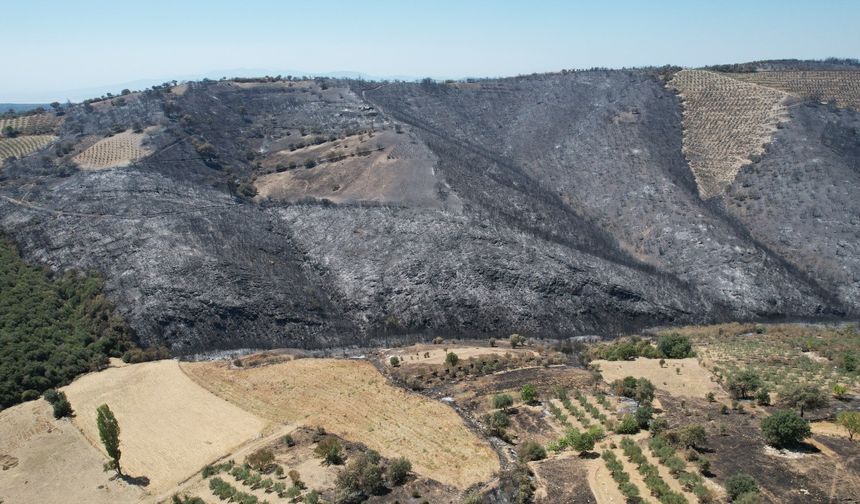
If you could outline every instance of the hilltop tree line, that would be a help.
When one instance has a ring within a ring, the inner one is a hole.
[[[0,237],[0,347],[3,351],[0,355],[0,408],[6,408],[23,401],[35,399],[47,390],[67,384],[79,374],[104,368],[110,356],[118,357],[135,348],[129,328],[102,293],[103,280],[96,274],[83,275],[72,273],[60,276],[52,274],[49,270],[29,265],[23,261],[12,243]]]

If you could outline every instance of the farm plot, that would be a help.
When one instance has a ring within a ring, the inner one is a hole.
[[[74,157],[73,161],[81,168],[85,170],[96,170],[127,166],[133,162],[150,154],[151,150],[142,143],[148,134],[145,132],[137,133],[130,131],[126,131],[101,140]]]
[[[14,138],[6,138],[0,139],[0,162],[12,157],[19,158],[23,157],[44,147],[54,141],[57,137],[50,135],[33,135],[31,136],[22,136]]]
[[[265,421],[209,393],[185,375],[175,360],[166,360],[111,369],[83,376],[64,389],[76,413],[75,423],[93,445],[101,449],[96,423],[96,408],[102,404],[108,404],[116,416],[122,430],[121,438],[122,460],[127,473],[135,477],[147,477],[150,481],[147,490],[155,494],[170,489],[209,462],[232,451],[238,446],[260,434],[266,425]]]
[[[330,359],[301,359],[293,361],[249,369],[232,369],[224,362],[191,363],[183,364],[184,371],[199,383],[214,393],[251,412],[273,421],[318,425],[346,439],[362,443],[388,457],[405,456],[411,460],[416,473],[462,488],[489,479],[499,468],[499,459],[487,442],[472,433],[454,411],[445,405],[394,387],[368,362]]]
[[[699,364],[696,358],[676,359],[666,360],[663,366],[658,359],[639,358],[632,361],[610,361],[600,360],[592,361],[592,365],[598,366],[605,381],[609,383],[615,380],[630,376],[649,379],[658,389],[664,390],[676,396],[703,397],[710,392],[720,396],[722,391],[710,372]]]
[[[81,435],[80,431],[68,420],[56,420],[52,417],[50,405],[46,401],[38,400],[21,404],[0,412],[0,500],[6,499],[8,503],[26,503],[84,502],[94,504],[114,504],[138,502],[143,495],[140,489],[120,481],[111,479],[111,475],[102,471],[102,466],[107,459]]]
[[[860,385],[860,370],[857,363],[860,358],[860,340],[855,329],[849,326],[838,327],[793,325],[756,326],[749,324],[732,324],[721,326],[680,330],[691,336],[698,355],[702,357],[706,366],[719,376],[728,376],[742,369],[752,369],[758,372],[767,387],[771,390],[777,390],[787,383],[813,383],[829,391],[838,383],[856,391]]]
[[[4,119],[0,119],[0,130],[9,127],[23,135],[36,135],[53,133],[62,119],[52,114],[36,114],[34,115],[22,116]]]
[[[765,71],[761,72],[727,74],[736,79],[776,89],[803,97],[836,103],[839,107],[850,107],[860,112],[860,71]]]
[[[721,194],[734,179],[741,167],[750,163],[751,159],[762,154],[779,122],[786,120],[787,114],[784,102],[789,95],[782,91],[742,81],[713,72],[698,70],[682,70],[675,75],[669,86],[679,91],[683,104],[683,150],[696,179],[702,198],[709,198]]]

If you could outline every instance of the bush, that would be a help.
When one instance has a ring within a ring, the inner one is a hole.
[[[655,392],[655,387],[650,381],[644,378],[635,378],[631,376],[626,377],[612,382],[611,387],[616,394],[633,399],[640,403],[649,403],[653,401]]]
[[[340,442],[335,436],[325,435],[319,441],[314,451],[316,455],[323,458],[326,465],[339,465],[343,463],[342,452],[342,446]]]
[[[629,414],[625,414],[621,420],[615,428],[615,432],[619,434],[634,434],[640,431],[639,424],[634,416]]]
[[[505,430],[510,425],[510,421],[507,415],[502,411],[496,411],[491,413],[484,415],[483,420],[487,427],[490,434],[497,436],[503,439],[506,439]]]
[[[520,447],[518,453],[520,461],[525,462],[540,460],[546,458],[546,451],[541,445],[533,441],[525,441]]]
[[[513,399],[511,395],[507,394],[495,394],[492,398],[491,403],[493,408],[505,410],[513,405]]]
[[[811,435],[811,430],[808,422],[799,416],[795,412],[788,410],[778,411],[761,421],[761,427],[763,435],[768,444],[779,447],[800,443],[804,439]]]
[[[398,357],[396,356],[391,356],[389,360],[391,366],[396,367],[397,367],[400,365],[400,361]]]
[[[678,359],[690,357],[694,356],[691,343],[688,337],[675,333],[659,336],[657,343],[657,348],[666,358]]]
[[[730,499],[734,501],[736,499],[740,496],[747,493],[754,493],[758,492],[758,487],[757,483],[753,477],[744,473],[736,473],[727,478],[725,485],[726,491]]]
[[[832,390],[834,397],[840,400],[845,399],[848,391],[848,387],[842,384],[837,384],[833,386]]]
[[[265,472],[274,462],[274,455],[272,451],[267,449],[259,449],[246,457],[245,462],[252,468],[258,471]]]
[[[525,344],[525,338],[522,336],[518,334],[512,334],[509,339],[512,348],[516,348]]]
[[[640,429],[647,429],[652,419],[654,410],[650,404],[642,404],[634,413],[634,417]]]
[[[408,476],[412,469],[412,464],[408,459],[401,457],[392,460],[387,467],[387,474],[388,480],[392,486],[399,486],[406,482]]]
[[[453,352],[447,352],[445,361],[447,365],[453,367],[457,365],[459,361],[459,358],[457,354]]]
[[[73,412],[71,405],[64,392],[53,390],[55,389],[49,389],[42,395],[52,406],[54,418],[58,419],[71,416]]]
[[[697,447],[702,445],[706,442],[707,434],[704,426],[697,424],[688,424],[677,431],[679,443],[686,448],[691,447]]]
[[[765,388],[760,388],[756,394],[756,403],[761,406],[769,406],[771,403],[771,399],[769,391]]]
[[[336,502],[359,502],[372,495],[379,494],[384,488],[382,470],[366,454],[362,453],[352,459],[343,470],[338,473],[336,481]]]
[[[538,394],[536,388],[531,384],[525,384],[521,389],[520,394],[522,400],[528,404],[534,404],[537,402]]]

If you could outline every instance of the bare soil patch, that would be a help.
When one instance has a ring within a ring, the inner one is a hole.
[[[130,130],[100,140],[74,157],[73,161],[84,170],[96,170],[128,166],[129,164],[150,154],[151,150],[143,144],[147,136],[147,131],[137,133]],[[146,130],[151,131],[151,127]]]

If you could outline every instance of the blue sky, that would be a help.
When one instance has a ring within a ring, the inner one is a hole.
[[[309,72],[354,71],[376,76],[455,77],[512,75],[569,68],[638,66],[670,63],[687,66],[777,58],[860,57],[860,0],[849,0],[595,1],[411,1],[365,0],[361,1],[163,0],[118,1],[24,0],[4,2],[2,37],[3,70],[0,80],[0,102],[35,102],[81,98],[112,89],[111,85],[151,80],[159,81],[241,69],[278,73],[289,70]]]

